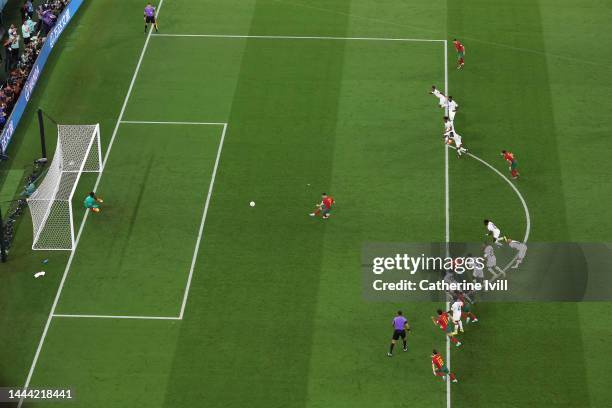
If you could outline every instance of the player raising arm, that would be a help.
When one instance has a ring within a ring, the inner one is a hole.
[[[439,309],[437,311],[438,317],[437,319],[432,316],[431,318],[433,323],[441,329],[448,336],[450,341],[459,347],[462,343],[457,340],[454,336],[451,328],[449,322],[449,317],[448,312],[444,312]]]
[[[439,353],[434,349],[431,356],[432,362],[432,370],[434,375],[442,377],[443,380],[446,381],[446,375],[449,375],[451,381],[455,383],[458,381],[454,373],[451,372],[445,364],[443,359]]]
[[[446,96],[441,92],[437,89],[435,85],[434,86],[433,84],[432,89],[429,93],[433,95],[438,98],[440,108],[444,109],[446,105]]]

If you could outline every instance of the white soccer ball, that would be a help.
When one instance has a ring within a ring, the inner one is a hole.
[[[254,207],[256,205],[254,201],[251,201],[250,204],[251,207]]]

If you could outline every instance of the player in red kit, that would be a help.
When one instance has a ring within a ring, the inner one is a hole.
[[[511,171],[511,175],[513,179],[519,179],[518,165],[515,157],[513,153],[505,150],[502,150],[501,154],[510,166],[509,169]]]
[[[434,375],[442,377],[443,380],[446,380],[446,375],[449,375],[451,381],[455,383],[458,381],[454,373],[449,370],[440,354],[434,349],[432,353],[431,359],[432,363],[432,370]]]
[[[437,312],[438,318],[431,317],[432,321],[433,321],[434,325],[438,326],[449,337],[450,341],[458,347],[462,344],[454,337],[453,332],[449,324],[450,318],[448,312],[444,312],[438,308]]]
[[[453,41],[457,54],[457,69],[461,69],[464,67],[465,47],[459,40],[455,39]]]
[[[322,199],[321,203],[317,204],[317,210],[309,215],[314,217],[322,213],[322,219],[326,219],[330,217],[331,209],[335,202],[333,198],[325,193],[322,193]]]

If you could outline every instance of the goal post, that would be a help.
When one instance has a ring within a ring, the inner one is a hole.
[[[58,125],[58,137],[56,149],[46,175],[35,191],[27,200],[33,224],[33,239],[32,250],[74,250],[75,234],[72,200],[80,178],[81,174],[85,172],[100,172],[102,168],[102,159],[99,124],[93,125]]]

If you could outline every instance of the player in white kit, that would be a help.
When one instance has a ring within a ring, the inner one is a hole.
[[[451,121],[454,122],[454,119],[457,111],[459,107],[458,103],[451,97],[453,96],[449,96],[447,99],[447,103],[446,104],[448,111],[448,115]]]
[[[509,246],[517,251],[517,254],[515,258],[515,264],[510,268],[514,269],[517,269],[521,263],[522,263],[527,251],[527,245],[518,241],[513,240],[511,239],[507,239],[508,244]]]
[[[484,271],[483,264],[479,262],[476,262],[476,258],[475,257],[471,257],[471,253],[467,255],[472,259],[471,263],[472,262],[474,266],[472,272],[473,280],[476,281],[480,281],[484,280]]]
[[[451,133],[455,133],[454,125],[453,123],[448,116],[443,117],[444,125],[444,131],[443,135],[445,139],[445,141],[447,144]]]
[[[487,270],[492,274],[494,279],[497,279],[501,275],[505,276],[505,272],[500,268],[498,267],[496,262],[496,258],[493,247],[491,245],[487,245],[484,249],[484,256],[486,263]],[[494,272],[497,271],[498,273]]]
[[[462,314],[463,302],[457,299],[451,306],[452,316],[454,326],[454,330],[453,334],[456,335],[458,334],[458,331],[464,332],[462,323],[461,318]]]
[[[488,231],[487,235],[489,235],[493,237],[496,245],[501,246],[503,241],[505,240],[505,237],[501,235],[501,232],[499,228],[491,221],[487,219],[484,220],[484,225],[485,225]]]
[[[454,131],[451,131],[447,139],[447,144],[450,144],[450,140],[451,140],[455,143],[456,149],[457,157],[461,157],[462,154],[467,152],[467,149],[463,146],[462,142],[462,138],[459,134]]]
[[[429,93],[433,95],[438,98],[440,108],[445,108],[446,106],[446,96],[435,87],[437,86],[434,85]]]

